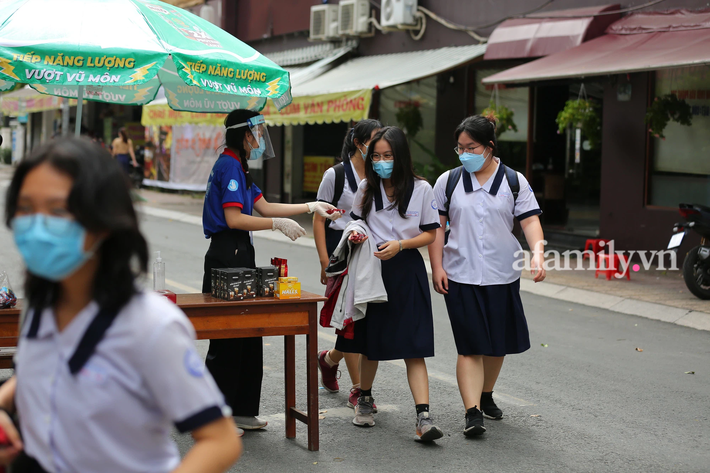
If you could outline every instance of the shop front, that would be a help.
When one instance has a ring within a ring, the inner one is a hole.
[[[618,249],[657,250],[665,248],[673,224],[680,219],[677,209],[679,203],[710,204],[710,169],[705,158],[710,146],[707,133],[710,116],[710,10],[671,10],[662,12],[634,13],[610,25],[604,35],[574,48],[507,70],[484,79],[484,83],[511,86],[530,86],[540,90],[549,87],[567,87],[572,98],[583,84],[588,95],[598,106],[600,141],[599,232],[601,237],[614,239]],[[574,139],[570,154],[576,161],[580,147],[581,165],[585,165],[585,141],[590,145],[589,134],[572,126]],[[662,128],[652,119],[666,115],[668,123]],[[556,154],[567,156],[562,148]],[[535,106],[542,106],[538,95]],[[536,131],[537,145],[541,136]],[[681,113],[671,107],[680,107]]]

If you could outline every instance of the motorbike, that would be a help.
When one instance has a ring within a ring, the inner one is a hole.
[[[667,248],[677,252],[687,234],[692,230],[701,236],[701,244],[693,248],[687,254],[682,268],[684,281],[690,292],[699,298],[705,300],[710,299],[710,207],[697,204],[679,204],[679,212],[686,222],[676,223],[673,229],[674,233]]]

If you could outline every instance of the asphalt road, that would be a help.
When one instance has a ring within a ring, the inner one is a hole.
[[[373,392],[379,409],[374,429],[360,429],[351,424],[352,410],[347,408],[348,373],[342,365],[341,392],[333,395],[321,389],[321,452],[309,452],[306,447],[306,428],[299,424],[296,441],[284,438],[283,341],[276,337],[265,338],[265,369],[261,416],[270,422],[266,431],[247,433],[244,438],[245,452],[233,471],[422,471],[431,470],[516,472],[520,471],[585,472],[613,471],[664,472],[710,471],[710,333],[522,293],[531,333],[532,348],[527,353],[508,357],[494,395],[506,418],[499,421],[486,420],[487,433],[481,439],[469,440],[462,435],[464,412],[455,381],[456,350],[442,297],[434,294],[436,357],[428,360],[432,414],[446,436],[432,446],[414,442],[415,413],[402,362],[381,363]],[[199,226],[152,217],[143,217],[143,229],[153,250],[162,250],[169,287],[177,292],[191,292],[201,288],[202,259],[208,245]],[[256,238],[257,264],[267,264],[272,256],[288,257],[290,274],[299,276],[305,290],[321,293],[315,249]],[[9,270],[13,285],[19,289],[23,269],[9,233],[3,226],[0,232],[0,270]],[[297,403],[305,410],[305,341],[297,340]],[[321,329],[319,344],[322,349],[331,348],[334,338],[332,330]],[[190,436],[174,435],[184,453],[191,445]],[[198,342],[201,350],[206,353],[207,342]]]

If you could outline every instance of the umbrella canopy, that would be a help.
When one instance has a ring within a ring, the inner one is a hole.
[[[209,22],[177,7],[155,0],[7,0],[0,5],[0,88],[5,81],[27,83],[41,93],[66,97],[132,105],[143,105],[153,100],[162,83],[170,107],[179,111],[218,112],[225,113],[237,108],[261,110],[271,98],[279,111],[291,102],[290,81],[288,72],[226,32]],[[77,130],[80,124],[81,99],[78,111]]]

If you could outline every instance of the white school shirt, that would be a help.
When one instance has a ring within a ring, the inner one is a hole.
[[[81,370],[72,375],[68,362],[79,345],[86,346],[84,334],[98,313],[98,303],[92,302],[76,316],[62,332],[58,332],[52,308],[36,313],[29,311],[22,328],[16,358],[17,389],[15,397],[26,453],[36,459],[47,472],[157,473],[170,472],[180,464],[179,450],[170,437],[173,425],[181,432],[194,430],[232,413],[194,346],[195,332],[187,317],[167,299],[154,293],[142,293],[133,297],[116,317]]]
[[[371,232],[370,238],[375,240],[376,245],[389,241],[411,239],[426,231],[433,230],[440,227],[438,211],[432,188],[429,183],[423,180],[414,179],[405,198],[407,205],[406,218],[401,217],[398,210],[399,205],[390,203],[386,195],[384,187],[380,179],[378,179],[380,192],[375,192],[371,209],[366,220]],[[354,199],[352,214],[352,219],[362,219],[362,202],[367,183],[364,178],[359,187]]]
[[[355,194],[362,179],[357,174],[350,160],[343,162],[343,166],[345,171],[345,177],[343,191],[339,200],[336,205],[337,208],[346,210],[342,217],[337,220],[331,222],[329,228],[333,230],[342,231],[352,219],[350,215]],[[317,200],[324,202],[331,203],[335,195],[335,170],[331,167],[324,173],[317,195]],[[360,159],[358,156],[350,159]],[[358,150],[357,155],[360,155]]]
[[[522,247],[512,232],[514,224],[514,217],[521,221],[529,217],[542,214],[530,185],[523,175],[518,173],[520,190],[515,204],[512,192],[499,159],[495,158],[497,169],[484,185],[480,185],[474,174],[463,171],[461,177],[452,195],[448,210],[450,229],[449,238],[443,252],[443,267],[449,279],[459,283],[483,286],[509,284],[520,278],[521,271],[514,268],[515,262],[522,258]],[[446,187],[450,170],[437,179],[434,190],[440,215],[446,215]]]

